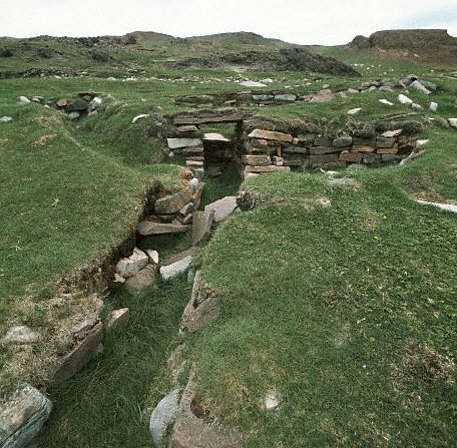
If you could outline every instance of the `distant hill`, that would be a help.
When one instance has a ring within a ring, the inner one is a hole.
[[[39,76],[50,73],[51,68],[56,75],[77,73],[83,67],[85,72],[96,70],[100,73],[111,74],[118,72],[140,73],[160,67],[183,69],[192,67],[199,68],[236,70],[253,70],[262,72],[291,71],[312,72],[348,76],[359,76],[358,72],[351,67],[333,58],[312,53],[304,46],[289,43],[248,32],[223,33],[214,35],[179,38],[164,34],[150,31],[135,31],[122,36],[68,37],[39,36],[27,39],[19,39],[13,42],[3,41],[0,47],[0,67],[5,70],[0,72],[0,77],[23,76]]]
[[[415,30],[388,30],[375,32],[370,37],[360,36],[356,36],[353,40],[347,47],[358,50],[364,50],[369,49],[381,52],[386,52],[391,55],[395,55],[418,58],[430,61],[453,63],[457,63],[457,39],[449,35],[446,29],[417,29]]]

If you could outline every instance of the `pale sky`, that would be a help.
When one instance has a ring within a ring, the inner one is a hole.
[[[242,0],[0,0],[0,36],[29,37],[44,34],[59,36],[78,36],[121,35],[135,30],[154,31],[181,37],[227,32],[249,31],[299,44],[345,44],[358,34],[369,35],[376,30],[410,28],[446,28],[452,36],[457,36],[457,0]]]

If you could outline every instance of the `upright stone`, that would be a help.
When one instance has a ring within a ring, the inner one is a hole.
[[[193,213],[192,243],[195,245],[204,240],[210,235],[211,229],[212,224],[214,219],[215,211],[197,211]]]
[[[227,196],[206,206],[205,208],[205,212],[214,212],[214,221],[217,223],[223,220],[233,213],[237,206],[236,200],[236,196]]]

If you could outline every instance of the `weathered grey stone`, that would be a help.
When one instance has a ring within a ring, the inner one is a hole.
[[[411,83],[410,87],[414,88],[424,94],[428,95],[431,93],[420,81],[416,80]]]
[[[211,231],[211,227],[214,219],[215,211],[197,211],[193,213],[192,232],[192,244],[195,245],[209,237]]]
[[[386,99],[379,99],[379,102],[385,105],[389,106],[393,106],[395,104]]]
[[[242,86],[247,87],[266,87],[266,85],[260,82],[248,80],[238,83]]]
[[[144,252],[146,252],[149,258],[152,263],[158,265],[159,263],[159,252],[155,250],[149,249],[148,249]]]
[[[25,384],[19,387],[6,402],[0,407],[0,446],[3,448],[25,448],[38,434],[51,413],[52,405],[51,401],[30,385]]]
[[[26,326],[15,326],[9,329],[9,330],[3,339],[3,343],[22,344],[27,344],[34,343],[40,340],[41,336],[38,332],[34,331]]]
[[[173,150],[192,147],[198,147],[202,145],[202,140],[198,138],[169,138],[168,137],[167,142],[169,149]]]
[[[277,101],[291,102],[295,102],[297,98],[297,96],[293,94],[278,94],[274,96],[274,100]]]
[[[362,108],[354,108],[350,110],[347,113],[347,115],[352,115],[350,116],[357,115],[362,111]]]
[[[279,405],[279,400],[276,391],[272,390],[267,393],[267,394],[264,399],[263,406],[264,410],[271,411],[277,409]]]
[[[192,201],[192,191],[189,187],[174,194],[166,196],[157,200],[154,207],[155,213],[160,214],[172,214],[176,213],[187,204]]]
[[[146,288],[156,286],[156,278],[155,274],[156,270],[156,265],[152,264],[148,264],[146,267],[141,270],[135,275],[127,279],[125,286],[129,292],[134,293],[140,292]]]
[[[205,207],[205,212],[209,212],[214,211],[214,220],[216,223],[220,222],[226,218],[231,214],[232,214],[237,207],[236,200],[236,196],[227,196],[210,204]]]
[[[135,116],[132,120],[132,124],[135,124],[138,120],[149,117],[149,114],[142,114]]]
[[[137,231],[140,235],[145,236],[153,235],[168,234],[179,233],[187,231],[190,227],[188,225],[174,224],[162,223],[154,221],[145,220],[139,223],[137,227]]]
[[[429,110],[436,113],[438,109],[438,103],[434,102],[431,102],[429,106]]]
[[[186,216],[193,212],[194,208],[194,206],[193,202],[190,202],[178,211],[181,216]]]
[[[131,256],[123,258],[117,263],[116,268],[116,272],[122,277],[126,279],[135,275],[148,264],[148,256],[144,252],[137,248],[135,248]]]
[[[70,120],[74,120],[79,118],[80,117],[80,113],[76,111],[72,112],[71,111],[68,115],[68,117]]]
[[[449,125],[452,127],[457,129],[457,118],[449,118],[448,121]]]
[[[252,97],[254,101],[259,102],[270,101],[274,99],[274,97],[273,95],[269,95],[266,94],[262,95],[252,95]]]
[[[153,411],[150,418],[149,429],[152,436],[155,447],[160,448],[162,440],[164,437],[170,424],[174,421],[178,413],[179,407],[179,398],[180,390],[176,388],[161,400]]]
[[[352,137],[348,136],[342,136],[344,137],[339,137],[333,140],[332,145],[337,148],[351,147],[353,141]]]
[[[27,104],[31,103],[30,99],[25,96],[20,96],[19,98],[19,102],[22,104]]]
[[[54,383],[59,384],[64,382],[82,369],[86,363],[90,360],[99,344],[103,341],[103,323],[99,323],[91,330],[86,338],[80,343],[68,354],[63,359],[63,361],[60,367],[54,375]]]
[[[398,99],[398,101],[402,104],[408,105],[412,105],[413,103],[413,102],[410,98],[405,95],[401,94],[399,94]]]
[[[397,137],[402,134],[403,130],[404,129],[396,129],[398,130],[387,131],[382,134],[382,136],[388,138]]]
[[[122,309],[114,310],[109,314],[107,324],[107,330],[110,331],[119,329],[127,323],[129,316],[129,310],[128,308],[124,308]]]
[[[426,88],[430,91],[434,92],[437,91],[438,87],[435,83],[421,79],[419,79],[419,82]]]
[[[173,278],[182,273],[186,272],[189,268],[193,260],[193,255],[186,255],[174,262],[168,265],[162,266],[160,269],[160,273],[163,280],[168,280]]]

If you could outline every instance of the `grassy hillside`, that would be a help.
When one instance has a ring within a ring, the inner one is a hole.
[[[414,197],[457,204],[457,131],[447,128],[429,127],[424,136],[432,140],[423,156],[402,167],[392,166],[376,169],[353,167],[336,174],[354,179],[354,185],[332,186],[321,172],[266,175],[249,181],[242,187],[266,199],[265,206],[232,217],[217,229],[198,259],[205,280],[217,293],[221,306],[218,318],[202,331],[185,338],[178,334],[179,319],[191,291],[185,276],[136,297],[123,293],[107,296],[105,312],[127,305],[132,314],[125,331],[106,339],[104,355],[91,362],[81,374],[50,392],[56,407],[38,445],[45,448],[152,447],[147,425],[151,409],[172,387],[165,373],[165,361],[173,348],[186,341],[186,356],[197,365],[199,398],[205,411],[243,434],[246,447],[403,446],[453,446],[455,428],[457,335],[455,330],[457,281],[455,215],[415,203]],[[88,68],[88,76],[57,79],[53,77],[2,80],[0,94],[5,99],[0,115],[12,116],[12,123],[0,123],[0,204],[3,212],[0,217],[0,336],[14,323],[23,323],[48,333],[61,317],[48,306],[60,279],[96,262],[131,232],[145,198],[145,190],[157,180],[170,191],[180,182],[180,167],[163,158],[160,139],[154,137],[155,117],[183,109],[173,101],[183,95],[241,89],[228,70],[173,70],[150,64],[156,55],[119,47],[104,49],[113,59],[106,63],[90,63],[90,48],[62,42],[45,44],[62,51],[49,59],[33,56],[42,42],[31,42],[30,62],[18,54],[0,60],[1,70],[20,71],[34,65],[44,70],[51,63],[66,72]],[[440,118],[456,116],[457,82],[428,67],[403,61],[377,60],[373,54],[340,53],[338,49],[325,49],[329,54],[341,56],[347,63],[362,64],[363,79],[350,79],[299,72],[250,72],[249,79],[273,78],[272,89],[292,89],[304,95],[329,85],[333,92],[358,86],[364,81],[387,76],[398,78],[413,72],[439,84],[438,92],[429,97],[410,91],[410,97],[424,108],[414,118],[427,118],[429,100],[438,101]],[[350,108],[363,107],[357,119],[370,120],[387,114],[413,112],[396,101],[397,91],[349,95],[324,104],[296,103],[252,109],[262,114],[285,119],[315,115],[331,119],[340,119]],[[71,122],[61,113],[37,104],[19,105],[19,95],[39,95],[53,100],[93,89],[104,99],[98,115]],[[20,379],[39,385],[44,379],[22,364],[11,364],[17,353],[2,345],[0,353],[1,386]],[[236,192],[239,180],[231,171],[221,178],[208,180],[203,204]],[[204,38],[193,38],[195,46],[240,49],[240,35],[222,35],[208,44]],[[186,248],[189,237],[156,241],[161,256]],[[280,401],[277,411],[263,411],[261,403],[269,391],[274,391]],[[282,45],[246,33],[242,46]],[[108,81],[99,77],[112,74],[125,78],[135,75],[138,81]],[[46,345],[33,346],[37,359],[48,353]],[[132,125],[133,116],[150,113],[149,117]],[[317,203],[318,198],[328,198],[332,206],[325,208]],[[390,99],[396,106],[380,105],[380,98]],[[168,36],[159,36],[161,45],[168,46]]]

